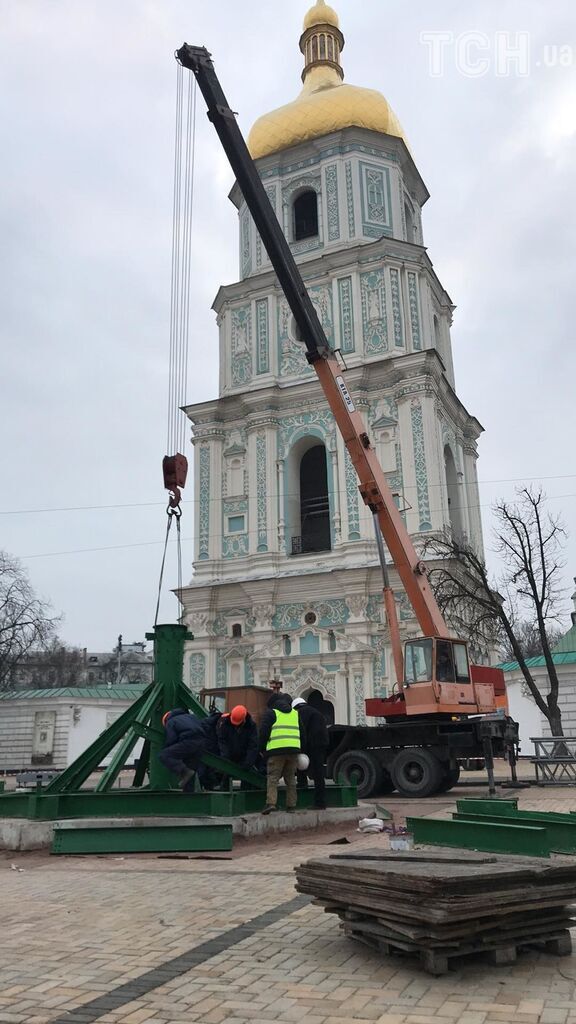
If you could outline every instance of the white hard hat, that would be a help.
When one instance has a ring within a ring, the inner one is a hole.
[[[308,755],[304,753],[299,753],[297,757],[297,769],[302,772],[308,768],[310,763]]]

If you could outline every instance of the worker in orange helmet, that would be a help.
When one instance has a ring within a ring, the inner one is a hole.
[[[161,719],[165,730],[165,745],[158,755],[162,765],[179,777],[181,789],[189,791],[191,782],[200,765],[200,756],[209,749],[211,734],[215,728],[216,722],[215,715],[201,719],[182,708],[175,708],[165,713]]]
[[[237,705],[227,714],[222,715],[217,730],[220,756],[245,768],[251,768],[258,767],[258,733],[255,721],[243,705]]]

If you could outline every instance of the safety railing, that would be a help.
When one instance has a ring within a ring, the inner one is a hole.
[[[536,752],[531,760],[535,767],[536,783],[541,786],[550,785],[576,785],[576,736],[564,736],[562,737],[548,737],[530,738]]]

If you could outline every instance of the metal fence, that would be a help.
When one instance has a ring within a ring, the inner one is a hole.
[[[531,742],[534,744],[535,754],[531,760],[535,767],[536,783],[541,786],[550,785],[574,785],[576,781],[576,736],[565,736],[563,737],[547,737],[531,738]]]

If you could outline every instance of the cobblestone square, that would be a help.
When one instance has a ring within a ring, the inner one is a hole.
[[[522,953],[515,964],[503,968],[463,958],[449,974],[434,980],[408,959],[386,959],[341,937],[335,920],[294,892],[293,867],[304,859],[337,851],[330,843],[343,834],[334,828],[320,835],[302,833],[237,843],[232,859],[184,859],[152,855],[128,857],[51,857],[47,854],[5,854],[0,861],[1,892],[0,1024],[232,1024],[277,1022],[323,1024],[576,1024],[576,956],[558,959],[535,950]],[[568,811],[576,806],[576,793],[572,788],[543,790],[533,788],[520,792],[520,807]],[[398,821],[406,814],[441,815],[454,807],[455,793],[418,803],[386,798]],[[360,849],[385,840],[348,834]]]

